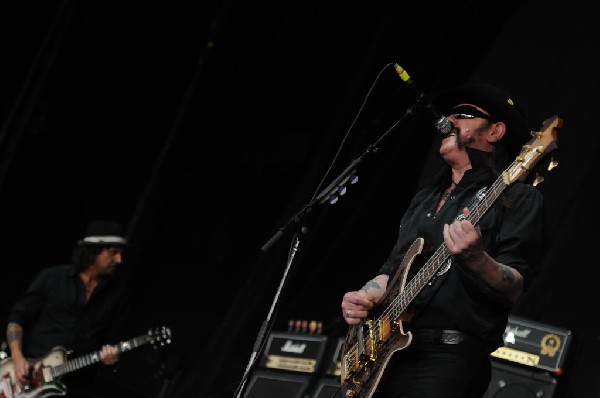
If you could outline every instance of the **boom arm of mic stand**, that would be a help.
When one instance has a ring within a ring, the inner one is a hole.
[[[358,165],[362,160],[364,155],[352,161],[341,174],[312,200],[298,212],[290,218],[290,220],[272,236],[266,244],[262,246],[261,250],[265,252],[269,250],[272,245],[282,237],[284,236],[286,232],[300,224],[308,214],[312,211],[316,204],[324,204],[331,196],[336,194],[338,187],[342,186],[354,176]],[[365,154],[370,153],[368,149]]]
[[[337,191],[341,188],[349,181],[354,184],[353,176],[354,178],[358,166],[367,156],[376,153],[378,149],[377,145],[401,122],[415,113],[416,108],[422,106],[422,98],[418,98],[416,103],[407,109],[404,115],[377,140],[374,144],[370,145],[362,155],[352,161],[337,178],[318,194],[315,198],[289,219],[287,223],[276,232],[261,248],[262,252],[266,252],[290,230],[297,227],[312,210],[318,204],[322,204],[328,201],[332,202],[339,195],[344,193]]]

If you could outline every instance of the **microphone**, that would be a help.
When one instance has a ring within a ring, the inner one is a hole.
[[[425,101],[424,109],[435,119],[434,126],[443,136],[449,134],[453,128],[453,126],[451,122],[435,108],[432,102],[421,90],[416,87],[416,85],[405,69],[397,64],[393,65],[400,78],[414,90],[417,92],[417,102],[421,103]]]

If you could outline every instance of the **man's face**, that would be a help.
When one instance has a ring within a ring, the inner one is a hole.
[[[447,146],[454,147],[460,150],[469,147],[486,151],[491,151],[493,148],[488,139],[488,135],[494,123],[486,111],[472,104],[459,104],[448,113],[447,117],[455,128],[443,140],[443,146]]]
[[[122,262],[122,256],[123,252],[122,248],[118,247],[105,247],[97,256],[94,265],[100,275],[108,275],[113,273],[118,265]]]

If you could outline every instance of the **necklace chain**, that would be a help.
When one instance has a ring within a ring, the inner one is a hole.
[[[442,196],[441,197],[441,201],[445,201],[450,195],[454,188],[455,186],[456,188],[457,184],[452,178],[451,180],[451,185],[447,191],[443,192]]]
[[[457,185],[451,177],[451,184],[449,188],[444,192],[442,194],[436,208],[436,214],[446,201],[450,195],[451,193]]]

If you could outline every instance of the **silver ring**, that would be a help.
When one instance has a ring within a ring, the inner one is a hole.
[[[345,313],[346,317],[347,318],[351,317],[351,310],[347,310]]]

